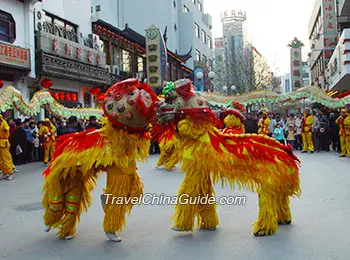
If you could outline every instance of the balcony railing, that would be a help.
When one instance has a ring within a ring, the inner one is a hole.
[[[94,43],[91,39],[87,38],[84,38],[82,34],[80,32],[79,36],[74,30],[75,29],[68,29],[64,27],[54,24],[47,22],[43,22],[42,25],[42,31],[73,42],[80,43],[87,47],[92,48],[94,48]]]

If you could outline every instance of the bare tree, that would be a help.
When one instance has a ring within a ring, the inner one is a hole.
[[[267,63],[265,59],[256,50],[251,44],[247,44],[241,52],[236,52],[234,56],[234,60],[229,61],[227,72],[227,81],[230,86],[235,85],[239,93],[252,92],[250,91],[267,89],[271,85],[273,76]]]

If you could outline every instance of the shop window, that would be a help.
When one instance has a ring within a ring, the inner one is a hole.
[[[201,33],[201,39],[204,44],[206,44],[207,39],[206,34],[204,30],[202,30]]]
[[[207,63],[207,56],[205,55],[203,55],[203,61],[206,65]]]
[[[138,72],[141,73],[139,72],[144,72],[144,65],[143,67],[144,63],[142,62],[144,62],[143,58],[139,56],[137,62],[138,60]]]
[[[0,40],[5,42],[12,43],[16,40],[16,31],[15,22],[11,14],[5,12],[0,10]]]
[[[128,51],[122,50],[122,63],[121,65],[122,71],[126,72],[130,72],[131,59],[130,54]]]
[[[196,37],[199,38],[200,38],[200,29],[198,24],[196,23],[194,23],[194,28]]]
[[[202,12],[203,11],[202,8],[202,3],[198,1],[197,4],[198,9]]]
[[[198,50],[196,50],[196,51],[195,55],[196,53],[195,57],[196,61],[201,61],[201,52]]]
[[[207,44],[210,49],[214,48],[213,47],[212,42],[212,40],[210,36],[207,36]]]

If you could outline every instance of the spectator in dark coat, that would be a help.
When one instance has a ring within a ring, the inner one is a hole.
[[[251,114],[252,113],[248,113],[246,118],[244,122],[245,128],[245,132],[248,133],[257,133],[258,129],[258,120],[254,119]]]
[[[87,127],[86,126],[86,130],[93,129],[100,129],[101,127],[101,125],[97,123],[97,120],[95,116],[90,116],[89,121],[89,123]]]
[[[26,155],[26,133],[24,129],[24,120],[22,123],[21,119],[17,119],[16,122],[17,128],[15,131],[11,140],[14,145],[15,153],[15,164],[23,164],[25,163]]]
[[[68,119],[67,124],[60,132],[60,136],[62,135],[69,134],[81,131],[79,126],[78,123],[77,117],[73,116],[72,116]]]

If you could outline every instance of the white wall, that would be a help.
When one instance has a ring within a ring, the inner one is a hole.
[[[59,17],[69,21],[79,26],[78,33],[82,33],[85,39],[92,31],[91,20],[91,0],[46,0],[41,3],[39,2],[34,5],[34,8],[43,10],[51,13]]]
[[[174,51],[178,48],[178,29],[175,33],[174,26],[175,22],[179,30],[179,25],[177,21],[177,8],[174,8],[173,1],[169,1],[150,0],[145,1],[135,0],[120,0],[123,2],[122,7],[122,22],[120,25],[120,29],[124,29],[125,24],[128,23],[129,27],[142,35],[145,35],[145,29],[150,26],[154,25],[160,29],[163,34],[166,26],[168,27],[167,34],[168,39],[167,42],[167,46],[169,50]]]
[[[116,27],[117,28],[124,27],[121,23],[121,12],[122,4],[121,0],[91,0],[91,4],[93,9],[93,17],[97,19],[100,19]],[[96,8],[97,4],[101,6],[101,10],[98,12],[96,12]]]
[[[181,44],[185,37],[189,37],[192,35],[193,52],[192,57],[195,58],[195,50],[197,49],[209,59],[214,60],[214,40],[212,36],[212,32],[204,22],[203,16],[204,16],[206,10],[205,9],[204,0],[199,0],[202,4],[202,12],[198,9],[197,4],[197,0],[195,5],[191,0],[180,0],[178,5],[181,5],[181,11],[184,5],[190,9],[190,14],[192,14],[192,21],[189,21],[189,13],[184,13],[180,14],[180,20],[184,19],[183,25],[180,29],[186,31],[180,34],[182,35],[180,42],[181,52],[186,52],[191,48],[185,45],[187,44]],[[204,30],[207,36],[211,37],[213,46],[212,50],[207,46],[209,45],[202,42],[201,38],[196,37],[194,33],[194,23],[198,23],[200,30]],[[189,61],[192,63],[194,61]]]

